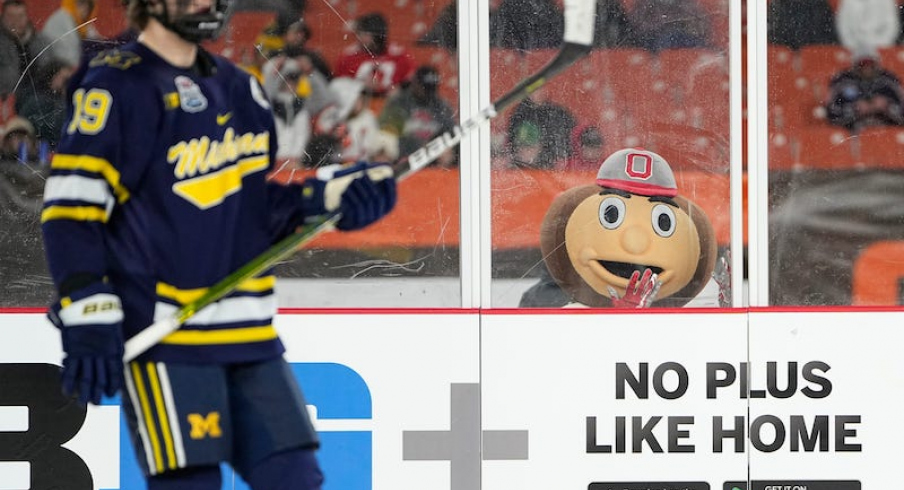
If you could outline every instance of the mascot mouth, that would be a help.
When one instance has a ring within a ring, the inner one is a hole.
[[[654,273],[658,275],[662,273],[663,268],[655,266],[612,261],[598,260],[597,262],[606,270],[614,275],[627,279],[636,271],[642,274],[646,269],[650,269]]]

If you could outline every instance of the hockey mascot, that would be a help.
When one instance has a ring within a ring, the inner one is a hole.
[[[680,307],[693,300],[710,279],[715,265],[717,250],[713,227],[702,209],[686,198],[679,195],[675,177],[667,161],[654,152],[631,148],[616,151],[600,165],[595,185],[584,185],[569,189],[555,198],[547,212],[541,227],[541,248],[545,262],[553,278],[573,302],[571,306],[639,308],[644,307]]]

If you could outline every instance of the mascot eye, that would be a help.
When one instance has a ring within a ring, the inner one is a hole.
[[[668,205],[662,204],[658,204],[653,207],[651,218],[653,228],[657,235],[665,238],[669,237],[675,232],[676,226],[676,221],[674,212]]]
[[[626,208],[624,201],[616,197],[608,197],[603,200],[599,208],[599,219],[602,226],[607,229],[614,229],[620,226],[624,220]]]

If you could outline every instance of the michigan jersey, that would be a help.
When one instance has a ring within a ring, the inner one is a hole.
[[[46,184],[42,222],[50,271],[57,285],[76,275],[105,278],[122,298],[127,338],[205,293],[208,288],[259,254],[302,220],[299,186],[283,186],[266,181],[276,147],[273,118],[268,103],[255,79],[225,60],[200,51],[199,60],[208,63],[204,70],[175,68],[139,42],[94,57],[71,84],[67,122],[51,166],[51,174]],[[245,281],[235,292],[203,310],[145,354],[144,359],[180,362],[240,362],[270,358],[284,351],[271,322],[277,308],[272,274]]]

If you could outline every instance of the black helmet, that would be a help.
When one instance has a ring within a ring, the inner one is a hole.
[[[166,0],[160,0],[164,7],[163,14],[149,14],[164,26],[177,34],[185,40],[196,43],[217,37],[225,26],[232,11],[233,0],[211,0],[211,8],[206,12],[195,14],[187,14],[179,15],[174,18],[168,12]],[[149,0],[124,0],[124,3],[135,2],[146,6]],[[191,0],[183,0],[188,4]]]

